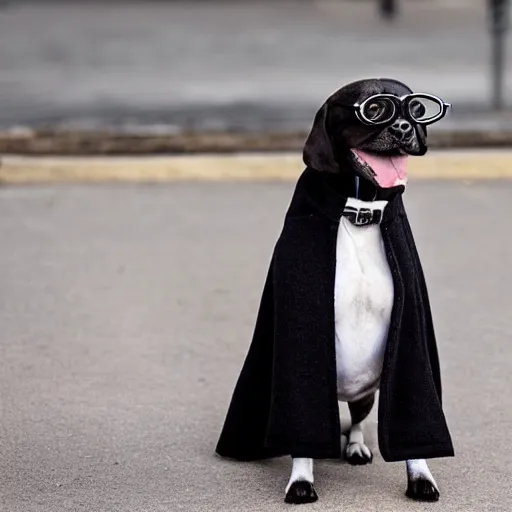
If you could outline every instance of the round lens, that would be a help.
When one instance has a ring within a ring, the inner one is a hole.
[[[440,115],[442,111],[442,105],[436,101],[432,99],[426,98],[413,98],[409,104],[409,111],[411,116],[415,121],[420,122],[425,122],[430,120]]]
[[[386,98],[379,98],[381,99],[370,100],[364,107],[363,114],[367,120],[373,123],[381,123],[389,121],[393,116],[395,111],[395,107],[392,101]]]

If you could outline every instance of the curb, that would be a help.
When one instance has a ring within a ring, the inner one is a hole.
[[[159,135],[129,134],[102,132],[34,132],[29,130],[25,132],[0,133],[0,154],[9,155],[142,155],[161,154],[184,154],[252,152],[301,151],[308,132],[252,133],[229,133],[225,132],[165,134]],[[495,148],[512,147],[512,131],[496,130],[445,130],[429,132],[429,148],[438,149]]]
[[[122,157],[42,157],[10,156],[3,158],[0,170],[0,184],[4,185],[78,182],[82,183],[127,182],[138,183],[196,181],[216,182],[227,181],[295,181],[304,169],[301,153],[217,155]],[[409,162],[409,177],[414,180],[467,180],[512,179],[512,151],[497,150],[473,151],[464,151],[432,151],[420,158],[411,158]]]

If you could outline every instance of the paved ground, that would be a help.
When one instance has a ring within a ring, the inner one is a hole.
[[[54,186],[0,189],[0,326],[1,455],[0,466],[1,511],[12,512],[278,511],[291,509],[281,502],[288,474],[288,460],[241,465],[219,459],[212,455],[233,386],[248,347],[267,263],[293,187],[291,183]],[[403,497],[405,478],[402,464],[385,464],[378,454],[372,467],[356,468],[333,462],[318,464],[317,475],[321,503],[304,510],[392,512],[438,510],[449,512],[507,512],[511,510],[512,446],[508,437],[512,427],[511,387],[512,363],[510,305],[512,244],[506,226],[512,216],[512,182],[497,181],[466,185],[456,182],[417,181],[412,184],[406,201],[429,283],[443,364],[446,412],[455,442],[457,458],[434,461],[431,466],[443,491],[442,504],[431,506],[413,505]],[[375,415],[368,425],[370,444],[376,449]]]
[[[90,128],[106,127],[129,130],[229,129],[234,130],[309,129],[313,114],[329,93],[344,83],[365,76],[393,75],[420,89],[438,93],[454,104],[453,117],[432,128],[512,126],[512,113],[490,116],[483,113],[490,100],[489,57],[490,53],[488,27],[483,3],[469,0],[404,0],[402,17],[394,24],[383,23],[376,15],[375,1],[310,0],[234,1],[213,2],[201,1],[59,2],[12,0],[0,13],[0,130],[20,125],[39,127]],[[512,101],[512,51],[507,51],[507,98]]]

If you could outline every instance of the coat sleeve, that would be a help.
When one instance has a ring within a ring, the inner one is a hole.
[[[397,217],[383,228],[383,237],[394,282],[395,300],[388,337],[381,381],[379,412],[379,443],[381,454],[386,461],[453,456],[453,446],[441,403],[441,378],[437,348],[425,278],[401,197],[396,198]]]
[[[274,293],[275,329],[274,338],[272,404],[267,441],[270,445],[295,457],[326,458],[338,458],[341,454],[339,416],[336,389],[336,378],[334,332],[334,295],[335,243],[336,227],[319,216],[310,215],[288,219],[285,231],[276,248],[274,263]]]
[[[276,245],[266,281],[251,345],[235,389],[217,448],[217,454],[241,460],[253,460],[285,455],[314,458],[339,458],[341,454],[341,443],[338,404],[337,399],[334,336],[334,316],[335,226],[319,216],[302,214],[287,216],[280,238]]]

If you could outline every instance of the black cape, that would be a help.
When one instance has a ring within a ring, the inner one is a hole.
[[[287,455],[317,459],[341,457],[341,437],[337,390],[334,317],[334,291],[337,231],[347,197],[355,195],[354,172],[344,156],[342,130],[349,125],[352,113],[346,109],[332,109],[334,103],[358,100],[362,83],[355,83],[339,90],[328,99],[317,113],[303,152],[306,169],[299,179],[271,260],[251,345],[236,386],[216,450],[219,455],[242,460],[253,460]],[[359,197],[364,200],[383,199],[388,201],[380,227],[394,284],[394,301],[380,384],[378,434],[381,456],[387,461],[454,456],[453,446],[442,408],[440,368],[427,290],[422,268],[402,200],[403,187],[378,188],[363,179]],[[380,92],[384,81],[364,81],[367,94]]]
[[[338,226],[346,199],[337,193],[332,176],[306,168],[298,182],[270,263],[251,346],[236,385],[216,451],[221,456],[247,461],[287,455],[320,459],[341,457],[341,438],[336,376],[334,314],[335,251]],[[400,193],[396,193],[386,207],[381,227],[387,257],[393,277],[395,297],[385,355],[379,395],[378,426],[379,449],[385,461],[451,456],[455,453],[442,409],[440,368],[426,285],[417,251]]]

